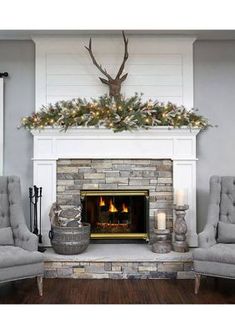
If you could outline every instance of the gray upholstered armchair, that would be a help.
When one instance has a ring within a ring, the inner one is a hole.
[[[37,251],[38,245],[37,236],[30,232],[27,227],[24,216],[21,201],[21,195],[20,182],[19,178],[14,176],[8,177],[1,176],[0,179],[0,283],[15,280],[33,277],[37,277],[39,293],[42,296],[43,259],[43,255]]]
[[[235,177],[226,177],[212,176],[210,180],[210,199],[207,222],[203,232],[199,234],[199,247],[193,253],[195,277],[195,293],[197,294],[199,290],[201,275],[229,278],[235,279]]]

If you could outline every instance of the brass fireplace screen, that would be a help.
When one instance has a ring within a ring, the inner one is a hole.
[[[109,190],[105,191],[101,190],[100,191],[94,190],[84,190],[80,192],[83,199],[83,219],[91,224],[91,239],[147,239],[148,235],[147,231],[149,211],[148,198],[148,190],[119,191],[117,190],[113,191]]]

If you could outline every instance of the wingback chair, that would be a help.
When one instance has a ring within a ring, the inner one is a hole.
[[[199,247],[193,253],[195,277],[195,293],[197,294],[199,290],[201,274],[202,275],[235,279],[235,177],[226,177],[212,176],[210,179],[210,197],[207,221],[203,232],[199,234]]]
[[[37,277],[38,289],[41,297],[43,293],[42,282],[43,274],[43,255],[37,251],[38,245],[38,240],[37,236],[30,232],[26,225],[21,202],[21,196],[20,181],[18,177],[12,176],[8,177],[2,176],[0,178],[0,283],[10,281],[33,277]]]

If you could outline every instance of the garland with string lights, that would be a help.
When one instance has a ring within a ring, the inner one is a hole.
[[[121,96],[118,98],[114,99],[106,95],[102,96],[97,99],[93,99],[89,102],[85,99],[78,98],[67,101],[61,101],[41,107],[39,111],[27,117],[22,118],[20,127],[28,129],[42,129],[46,127],[59,127],[65,130],[71,127],[105,127],[111,129],[115,132],[119,132],[129,130],[129,131],[141,128],[146,129],[151,126],[167,126],[177,128],[184,127],[195,128],[206,128],[210,125],[207,119],[202,116],[196,114],[193,109],[188,110],[183,106],[178,106],[169,102],[165,104],[158,101],[153,102],[150,100],[146,102],[142,102],[142,95],[135,94],[133,97],[127,98]]]

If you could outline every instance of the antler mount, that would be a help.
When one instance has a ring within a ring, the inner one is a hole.
[[[85,47],[88,51],[90,56],[93,63],[99,70],[107,79],[103,78],[100,77],[101,82],[109,86],[109,93],[110,97],[112,97],[116,98],[120,96],[121,90],[121,85],[123,81],[127,78],[128,74],[129,73],[127,73],[123,75],[122,74],[124,70],[125,64],[128,58],[128,40],[125,35],[124,31],[122,31],[123,38],[124,42],[124,55],[122,63],[119,69],[115,78],[112,78],[105,69],[103,69],[101,65],[97,62],[93,54],[92,47],[92,39],[90,38],[88,48],[86,45]]]

